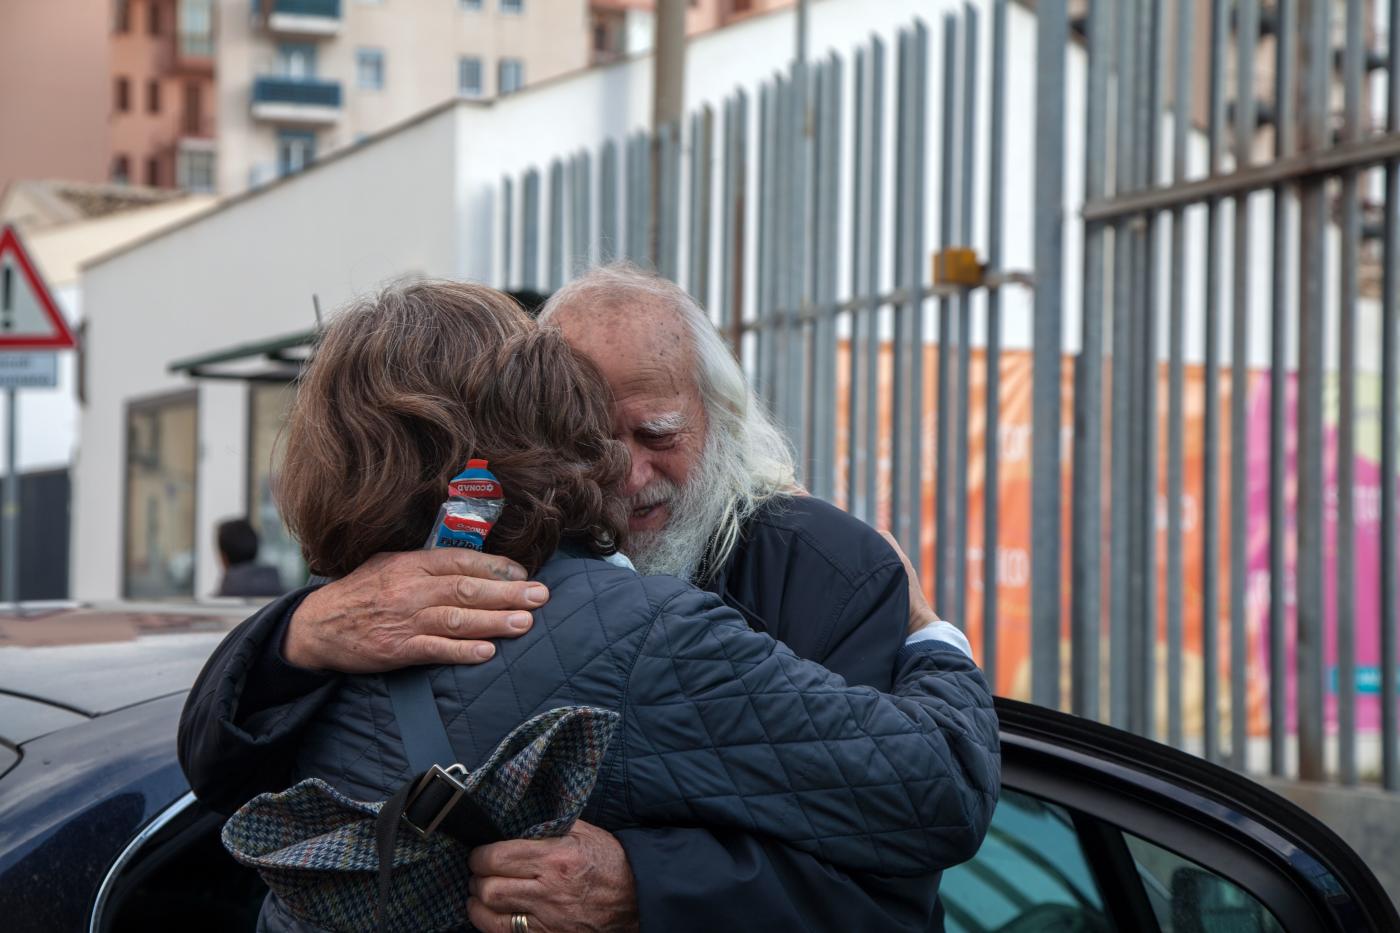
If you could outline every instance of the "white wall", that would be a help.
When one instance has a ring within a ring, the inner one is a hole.
[[[88,267],[83,276],[84,303],[89,322],[88,403],[81,413],[79,449],[74,468],[73,516],[82,516],[82,533],[73,535],[72,592],[79,599],[112,599],[121,594],[122,518],[125,414],[127,402],[190,387],[189,379],[166,372],[170,361],[305,329],[313,324],[312,294],[327,310],[393,276],[406,273],[450,274],[454,269],[454,227],[451,206],[454,117],[450,109],[249,197],[239,198],[206,217]],[[214,590],[218,572],[211,542],[217,521],[243,510],[246,478],[246,390],[240,385],[201,385],[196,595]]]

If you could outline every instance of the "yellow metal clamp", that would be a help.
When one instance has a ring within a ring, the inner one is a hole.
[[[933,280],[935,285],[950,285],[971,288],[980,287],[985,284],[984,277],[985,268],[973,249],[962,247],[949,247],[933,253]]]

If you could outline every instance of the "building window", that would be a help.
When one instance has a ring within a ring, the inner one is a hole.
[[[162,5],[161,0],[147,0],[148,22],[148,32],[150,36],[160,36],[162,33],[162,26],[161,11]]]
[[[249,459],[247,464],[249,519],[260,537],[259,562],[275,566],[284,582],[305,581],[306,571],[299,546],[286,529],[280,518],[275,496],[282,460],[283,445],[276,443],[285,426],[295,394],[290,385],[264,384],[249,385]]]
[[[156,114],[160,112],[160,86],[159,81],[155,79],[150,79],[147,85],[147,113]]]
[[[123,567],[124,595],[128,598],[192,597],[194,592],[197,461],[197,395],[189,391],[173,397],[129,405],[126,416],[126,489]]]
[[[467,11],[480,11],[483,7],[482,0],[458,0],[458,5],[460,9]]]
[[[482,60],[475,56],[463,56],[458,59],[458,94],[465,97],[480,97],[483,92],[483,71]]]
[[[130,112],[130,80],[125,77],[116,77],[114,85],[114,108],[116,112],[121,113]]]
[[[300,171],[308,166],[315,158],[316,140],[313,132],[285,130],[278,133],[278,170],[280,177]]]
[[[213,193],[215,189],[215,152],[205,150],[184,150],[179,153],[177,160],[177,185],[187,191],[201,193]]]
[[[356,51],[356,62],[357,84],[359,88],[369,90],[382,90],[384,86],[384,52],[379,49],[361,48]]]
[[[500,0],[500,10],[502,13],[519,14],[523,13],[524,0]]]
[[[158,157],[149,157],[146,161],[146,184],[151,187],[159,187],[161,183],[160,161]]]
[[[130,0],[115,0],[113,10],[113,31],[117,34],[125,34],[130,31],[131,25]]]
[[[181,0],[178,13],[178,29],[180,53],[182,57],[193,58],[204,58],[211,57],[213,53],[213,27],[212,0]]]
[[[498,66],[498,94],[503,96],[519,90],[524,85],[524,64],[522,60],[513,58],[502,58]]]
[[[128,156],[124,155],[118,155],[113,158],[111,169],[111,181],[116,184],[124,185],[129,183],[130,175],[130,162]]]
[[[293,79],[313,79],[316,74],[316,47],[308,43],[283,43],[278,46],[278,72],[281,77]]]
[[[203,136],[202,91],[199,81],[188,81],[183,87],[182,131],[185,135],[194,136]]]

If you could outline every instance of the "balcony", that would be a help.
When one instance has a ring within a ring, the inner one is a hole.
[[[339,34],[342,25],[340,0],[269,0],[266,22],[268,31],[277,34],[291,36],[329,37]]]
[[[340,119],[342,111],[342,98],[340,82],[327,80],[265,76],[254,79],[251,105],[253,118],[285,124],[322,125],[335,123]]]

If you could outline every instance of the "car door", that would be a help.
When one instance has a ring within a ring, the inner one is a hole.
[[[1091,933],[1114,930],[1178,933],[1245,933],[1398,931],[1400,922],[1393,903],[1361,859],[1332,832],[1298,807],[1248,779],[1196,757],[1090,721],[1017,702],[998,700],[1003,746],[1003,792],[989,835],[975,860],[946,872],[940,891],[950,933]]]

